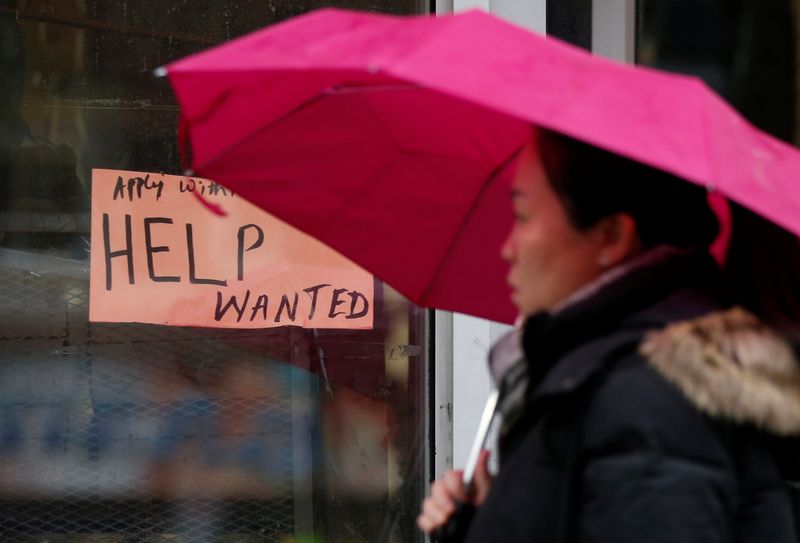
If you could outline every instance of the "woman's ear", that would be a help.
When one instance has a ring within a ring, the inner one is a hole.
[[[593,234],[598,245],[598,265],[603,269],[607,269],[626,261],[641,252],[641,243],[635,221],[628,213],[617,213],[601,220],[593,229]]]

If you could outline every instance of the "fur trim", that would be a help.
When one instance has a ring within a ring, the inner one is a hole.
[[[658,332],[650,333],[641,344],[640,353],[669,381],[675,384],[696,407],[711,416],[727,418],[737,422],[751,424],[779,435],[800,434],[800,365],[790,344],[751,314],[739,308],[715,313],[693,320],[675,323]]]

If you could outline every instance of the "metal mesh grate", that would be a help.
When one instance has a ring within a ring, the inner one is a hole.
[[[88,324],[88,281],[58,274],[40,275],[0,266],[0,517],[0,541],[24,542],[234,542],[279,541],[294,534],[297,480],[307,474],[296,473],[296,430],[293,415],[293,382],[301,370],[271,361],[248,347],[247,334],[129,324]]]

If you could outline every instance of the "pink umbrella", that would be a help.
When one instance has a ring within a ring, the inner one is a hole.
[[[517,153],[530,136],[530,125],[544,126],[714,189],[794,233],[800,233],[800,192],[793,188],[800,176],[800,152],[754,128],[698,79],[618,64],[550,38],[540,36],[479,11],[444,17],[394,17],[327,9],[288,21],[169,65],[166,70],[182,108],[184,122],[192,139],[194,172],[219,181],[270,212],[327,243],[382,278],[418,304],[509,322],[515,317],[505,279],[506,267],[497,253],[511,222],[507,180]]]

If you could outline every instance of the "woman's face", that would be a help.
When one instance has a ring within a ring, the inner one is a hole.
[[[543,310],[549,310],[576,290],[599,276],[607,264],[604,260],[604,246],[600,235],[592,229],[582,232],[575,229],[569,221],[566,212],[547,179],[539,156],[531,143],[522,153],[512,186],[512,204],[515,218],[513,227],[501,249],[502,257],[510,263],[508,282],[512,289],[512,300],[522,315],[527,316]]]

